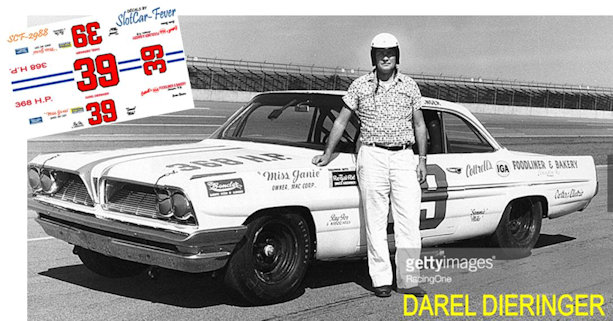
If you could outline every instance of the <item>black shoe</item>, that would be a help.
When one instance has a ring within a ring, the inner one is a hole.
[[[406,288],[397,288],[397,292],[399,293],[413,295],[417,297],[422,297],[428,293],[420,287],[418,286],[414,286],[416,287]]]
[[[373,289],[375,296],[380,297],[390,297],[391,295],[392,287],[389,285],[385,285],[387,286],[374,287]]]

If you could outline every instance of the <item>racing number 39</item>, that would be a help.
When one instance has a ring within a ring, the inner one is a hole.
[[[88,119],[89,125],[97,125],[103,122],[112,122],[116,120],[117,116],[114,102],[111,98],[107,100],[104,100],[99,103],[97,102],[91,102],[86,105],[87,111],[91,111],[92,117]]]
[[[153,70],[156,70],[160,73],[164,73],[166,70],[166,63],[164,59],[160,59],[164,57],[164,55],[163,47],[159,44],[141,48],[140,52],[141,54],[141,58],[145,61],[143,65],[144,73],[149,76],[153,74]]]
[[[78,89],[83,92],[96,89],[99,85],[102,87],[109,87],[117,85],[119,82],[119,78],[115,56],[111,53],[96,56],[95,61],[88,57],[79,59],[74,62],[74,70],[83,70],[81,74],[84,80],[76,82]],[[101,75],[97,77],[94,71]]]

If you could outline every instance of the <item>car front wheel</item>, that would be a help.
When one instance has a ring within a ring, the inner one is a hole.
[[[312,250],[312,242],[307,221],[299,214],[276,213],[259,217],[250,222],[245,236],[237,246],[228,263],[224,278],[226,284],[242,297],[253,304],[268,304],[281,301],[289,297],[298,290],[306,273]]]

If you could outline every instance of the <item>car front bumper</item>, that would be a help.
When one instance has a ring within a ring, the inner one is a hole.
[[[28,201],[28,208],[38,213],[36,220],[48,235],[78,246],[109,256],[140,263],[181,271],[195,273],[213,271],[222,268],[226,263],[235,246],[242,238],[246,230],[246,226],[199,231],[191,234],[181,233],[138,226],[117,221],[97,218],[90,214],[50,204],[30,197]]]

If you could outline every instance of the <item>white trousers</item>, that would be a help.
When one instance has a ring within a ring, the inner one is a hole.
[[[359,150],[357,160],[359,186],[364,214],[367,241],[369,273],[374,287],[392,285],[393,275],[387,239],[388,214],[391,208],[394,224],[396,275],[397,287],[402,288],[409,288],[418,285],[419,271],[414,265],[420,255],[421,247],[421,238],[419,229],[420,215],[421,190],[416,173],[417,162],[411,149],[399,151],[391,151],[374,146],[362,145]]]

